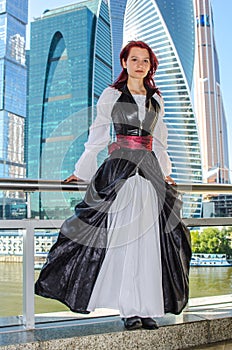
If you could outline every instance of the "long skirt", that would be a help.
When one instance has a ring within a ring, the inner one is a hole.
[[[156,157],[154,153],[146,150],[134,150],[122,148],[113,152],[99,168],[88,187],[84,200],[76,206],[74,215],[66,220],[62,226],[57,241],[51,249],[35,286],[35,293],[42,296],[59,300],[75,312],[88,313],[98,308],[111,308],[119,310],[121,317],[139,316],[144,317],[160,317],[168,312],[179,314],[187,304],[189,291],[189,268],[191,256],[190,236],[189,231],[181,220],[180,214],[182,203],[175,188],[166,183]]]

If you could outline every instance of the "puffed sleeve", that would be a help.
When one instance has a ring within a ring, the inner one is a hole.
[[[153,137],[153,150],[158,160],[162,171],[165,177],[171,174],[172,169],[172,165],[167,150],[167,146],[168,130],[166,125],[163,120],[164,112],[164,106],[163,99],[157,95],[157,99],[160,105],[160,111],[158,120],[154,130]]]
[[[89,132],[89,136],[87,142],[83,145],[85,146],[85,150],[75,165],[75,169],[73,174],[84,181],[89,182],[97,170],[97,157],[98,153],[104,149],[108,144],[110,140],[110,136],[111,114],[112,107],[117,96],[118,91],[109,87],[104,90],[99,99],[97,105],[97,115],[93,123],[90,127]]]

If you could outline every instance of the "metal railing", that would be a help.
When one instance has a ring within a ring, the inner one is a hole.
[[[0,179],[0,191],[21,191],[27,193],[27,218],[18,220],[0,220],[0,229],[23,229],[23,313],[23,324],[27,330],[35,328],[34,299],[34,235],[36,229],[59,229],[63,221],[51,219],[44,220],[31,218],[30,195],[32,192],[61,191],[67,192],[78,191],[85,191],[87,187],[87,183],[83,182],[71,183],[65,183],[64,181],[54,180],[40,180],[18,179]],[[181,193],[216,194],[232,194],[232,185],[228,184],[179,184],[176,188]],[[213,218],[184,218],[183,220],[187,226],[191,227],[198,226],[232,226],[232,217],[217,217]]]

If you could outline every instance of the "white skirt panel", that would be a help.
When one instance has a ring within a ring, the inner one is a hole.
[[[119,191],[115,200],[110,209],[108,216],[108,243],[107,252],[90,298],[87,310],[92,312],[97,308],[107,308],[119,310],[121,317],[131,317],[135,316],[146,317],[162,317],[164,314],[164,309],[162,285],[162,274],[158,214],[157,194],[151,182],[137,174],[128,179]]]

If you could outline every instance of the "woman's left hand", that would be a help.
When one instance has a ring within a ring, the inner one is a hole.
[[[176,186],[177,185],[175,181],[170,177],[172,176],[166,176],[165,179],[165,181],[169,184]]]

